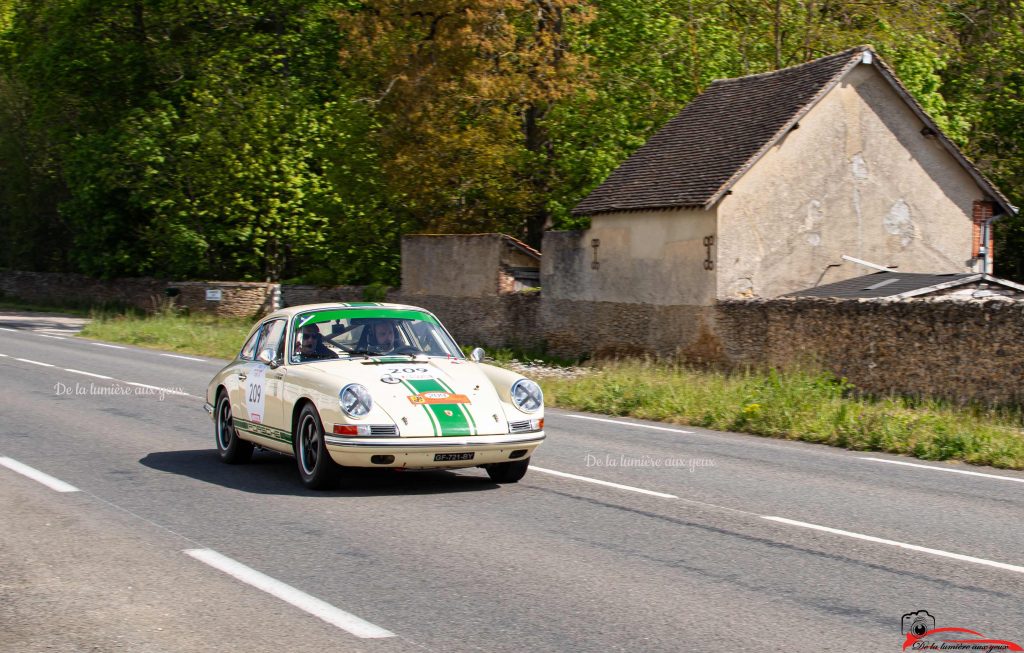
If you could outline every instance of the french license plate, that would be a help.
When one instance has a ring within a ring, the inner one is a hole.
[[[471,460],[475,457],[475,452],[467,452],[463,453],[441,453],[435,454],[434,459],[435,462],[440,461],[456,461]]]

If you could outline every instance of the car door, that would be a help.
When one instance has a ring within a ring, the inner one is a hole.
[[[249,421],[247,396],[250,390],[248,383],[248,376],[255,360],[258,344],[263,331],[261,326],[255,329],[245,343],[236,359],[228,368],[223,378],[224,383],[227,389],[232,409],[232,413],[235,419]],[[239,423],[235,426],[245,427]]]
[[[275,439],[283,439],[290,443],[290,424],[287,423],[290,412],[284,405],[284,386],[286,379],[287,367],[283,365],[286,325],[286,319],[275,319],[264,324],[263,333],[259,345],[259,352],[272,350],[275,365],[269,366],[259,363],[262,368],[253,378],[262,380],[262,423],[274,432]]]

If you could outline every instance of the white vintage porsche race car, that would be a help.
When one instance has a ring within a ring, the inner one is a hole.
[[[236,358],[215,375],[208,387],[205,407],[213,419],[217,450],[225,463],[248,462],[256,446],[295,456],[302,481],[308,488],[329,488],[345,467],[421,469],[483,467],[496,483],[511,483],[523,478],[534,450],[545,439],[542,391],[536,383],[510,371],[482,363],[482,349],[467,358],[434,315],[420,308],[387,303],[298,305],[270,314],[254,326]]]

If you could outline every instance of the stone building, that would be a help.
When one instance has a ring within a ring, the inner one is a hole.
[[[954,145],[871,48],[862,46],[791,68],[753,76],[716,81],[669,122],[574,209],[574,214],[591,217],[591,228],[578,232],[548,232],[543,245],[544,320],[553,319],[555,341],[569,325],[556,324],[568,308],[597,320],[599,333],[581,334],[580,342],[593,341],[598,352],[615,353],[615,325],[631,315],[642,350],[702,355],[700,343],[711,328],[709,309],[717,300],[772,297],[862,274],[844,255],[868,259],[904,272],[986,272],[992,269],[991,221],[1016,210]]]

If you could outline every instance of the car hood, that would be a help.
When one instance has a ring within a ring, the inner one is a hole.
[[[385,357],[380,358],[328,361],[302,366],[302,372],[317,376],[320,388],[337,388],[336,392],[349,383],[360,383],[369,390],[374,400],[374,408],[370,415],[352,423],[379,423],[385,416],[398,427],[401,436],[416,437],[483,435],[509,433],[509,427],[503,402],[512,410],[508,397],[502,397],[478,364],[464,359]]]

